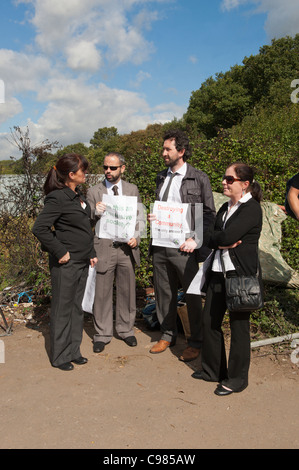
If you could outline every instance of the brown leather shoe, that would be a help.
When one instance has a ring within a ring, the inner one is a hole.
[[[188,346],[183,352],[179,359],[180,360],[184,362],[188,362],[194,360],[199,356],[200,350],[199,348],[195,348],[190,346]]]
[[[166,350],[171,344],[169,341],[163,340],[162,339],[157,343],[150,349],[150,353],[157,354],[155,353],[160,353]]]

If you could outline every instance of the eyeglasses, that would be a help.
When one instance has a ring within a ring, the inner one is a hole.
[[[234,176],[230,175],[224,175],[222,179],[222,181],[226,180],[227,184],[232,184],[236,181],[243,181],[239,178],[235,178]]]
[[[103,165],[104,170],[108,170],[110,167],[111,172],[112,171],[118,170],[116,169],[122,166],[122,165],[117,166],[113,166]]]

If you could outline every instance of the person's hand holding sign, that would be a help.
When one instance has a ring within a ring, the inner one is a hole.
[[[102,202],[98,202],[96,205],[96,209],[95,211],[96,215],[102,215],[106,209],[106,204]]]
[[[192,238],[190,238],[186,240],[185,241],[180,247],[180,250],[186,252],[191,253],[196,249],[197,245],[196,241]]]

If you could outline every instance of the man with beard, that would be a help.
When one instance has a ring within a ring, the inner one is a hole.
[[[185,162],[191,155],[191,150],[189,140],[185,133],[179,130],[169,130],[164,136],[164,142],[162,155],[167,168],[157,175],[156,184],[156,199],[162,201],[171,201],[179,203],[189,203],[193,219],[190,223],[195,232],[183,242],[179,248],[172,248],[152,245],[154,283],[157,317],[160,324],[162,335],[161,339],[151,348],[150,352],[155,354],[165,351],[168,347],[175,344],[177,333],[177,304],[178,286],[181,285],[185,294],[189,320],[191,336],[188,340],[188,346],[180,356],[180,360],[187,362],[196,359],[199,354],[202,340],[201,335],[201,313],[202,309],[201,300],[197,295],[186,293],[190,284],[198,270],[198,264],[204,261],[210,252],[205,243],[214,224],[215,216],[215,209],[212,191],[208,176],[203,172]],[[197,203],[203,203],[203,240],[199,240],[196,233],[194,216]],[[149,213],[148,219],[151,223],[156,217]]]
[[[97,227],[94,241],[94,245],[99,261],[97,268],[94,304],[94,322],[95,330],[93,352],[101,353],[113,337],[113,286],[115,278],[116,292],[115,327],[116,333],[127,345],[132,347],[138,344],[133,330],[136,314],[136,296],[135,265],[140,265],[139,235],[136,231],[134,236],[126,244],[106,238],[99,238]],[[91,216],[95,224],[100,224],[101,217],[106,209],[106,205],[102,200],[104,194],[119,196],[137,196],[137,203],[142,203],[137,186],[122,180],[125,169],[125,161],[123,156],[117,153],[110,153],[105,156],[104,163],[105,180],[89,189],[87,193],[87,199],[91,208]]]

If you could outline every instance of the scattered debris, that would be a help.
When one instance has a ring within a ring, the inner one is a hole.
[[[11,286],[4,289],[0,294],[0,310],[1,314],[0,319],[0,327],[5,331],[5,335],[12,334],[14,324],[26,323],[28,325],[32,327],[38,327],[41,323],[43,321],[48,318],[49,310],[49,305],[38,305],[34,295],[33,289],[27,287],[23,284],[19,284],[18,286]]]

